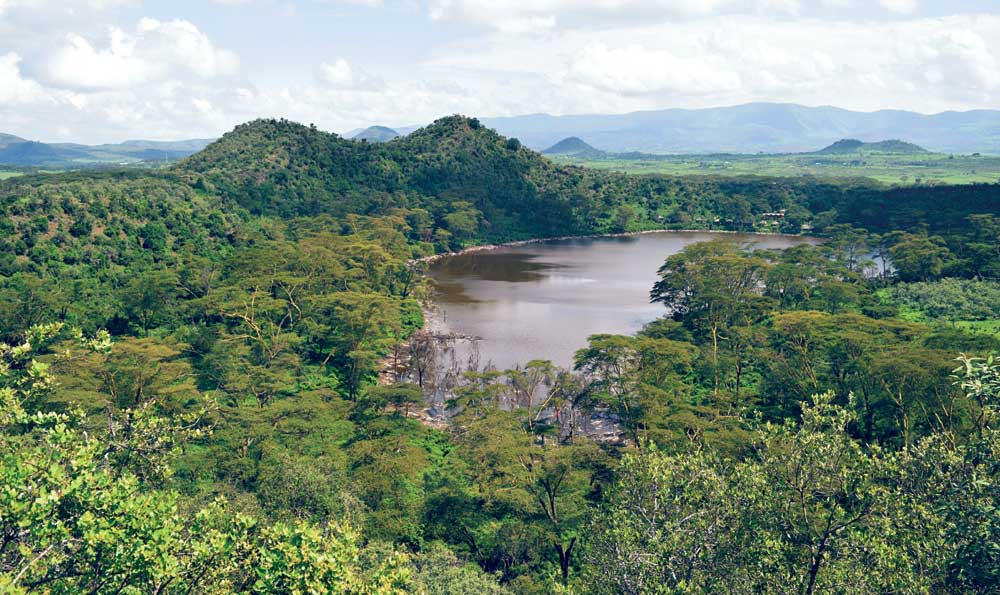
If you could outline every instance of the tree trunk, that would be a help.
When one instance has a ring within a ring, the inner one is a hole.
[[[569,570],[571,558],[571,554],[576,542],[576,537],[573,537],[565,548],[561,543],[556,543],[555,546],[559,556],[560,565],[562,580],[564,585],[568,583]]]
[[[713,373],[714,377],[713,382],[713,394],[716,399],[718,396],[719,372],[718,371],[718,329],[717,325],[712,325],[713,365]]]

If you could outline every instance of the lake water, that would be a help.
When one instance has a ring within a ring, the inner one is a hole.
[[[649,304],[649,292],[666,257],[680,251],[688,244],[725,237],[761,248],[783,248],[816,240],[800,237],[742,234],[712,234],[705,232],[659,232],[632,236],[570,239],[518,245],[442,258],[430,264],[429,273],[436,289],[436,314],[431,321],[432,330],[475,337],[480,361],[504,369],[535,359],[548,359],[563,367],[571,366],[575,351],[585,346],[588,336],[601,333],[630,334],[666,313],[663,304]]]

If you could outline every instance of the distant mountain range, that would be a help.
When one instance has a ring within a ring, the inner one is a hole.
[[[926,149],[917,145],[899,140],[889,140],[874,142],[865,142],[855,139],[842,139],[818,151],[795,153],[790,155],[835,155],[865,153],[904,154],[914,154],[929,153]],[[569,137],[540,152],[544,155],[566,157],[585,160],[619,159],[624,160],[645,160],[671,157],[669,155],[638,152],[615,153],[598,149],[577,137]]]
[[[975,153],[1000,154],[1000,110],[982,110],[929,115],[897,110],[858,112],[832,107],[808,107],[791,104],[754,103],[730,107],[699,109],[672,109],[615,115],[582,115],[556,116],[541,114],[499,118],[480,118],[481,122],[505,136],[517,138],[531,149],[589,157],[605,152],[618,155],[716,153],[808,153],[825,146],[821,153],[859,152],[906,152]],[[193,154],[212,141],[203,139],[172,142],[138,141],[92,146],[64,143],[39,143],[0,133],[0,165],[48,167],[73,167],[177,160]],[[397,127],[374,126],[348,132],[345,137],[372,142],[384,142],[416,130],[417,126]],[[852,139],[900,139],[908,140],[870,143]],[[564,141],[573,141],[562,147],[553,146]]]
[[[128,165],[144,162],[175,161],[196,153],[212,142],[212,139],[196,139],[177,141],[158,141],[132,140],[117,144],[106,144],[93,146],[69,143],[45,143],[27,140],[13,135],[0,133],[0,165],[27,167],[82,167],[102,165]]]
[[[531,148],[543,150],[568,137],[578,137],[608,152],[687,153],[786,153],[809,152],[843,139],[883,139],[904,138],[931,151],[949,153],[967,153],[978,152],[1000,154],[1000,111],[984,110],[927,115],[904,111],[857,112],[831,107],[807,107],[790,104],[753,103],[731,107],[690,110],[673,109],[616,115],[590,115],[556,116],[541,114],[502,118],[483,118],[482,122],[504,135],[515,137]]]

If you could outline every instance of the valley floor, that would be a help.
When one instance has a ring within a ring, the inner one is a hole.
[[[743,175],[789,177],[810,176],[824,178],[870,178],[889,185],[953,184],[992,183],[1000,181],[1000,157],[933,154],[910,155],[864,154],[826,155],[816,154],[762,155],[677,155],[645,156],[633,159],[610,156],[605,159],[583,159],[561,156],[551,157],[558,163],[579,165],[592,168],[640,174],[662,174],[678,176],[695,175],[705,176],[726,175]]]

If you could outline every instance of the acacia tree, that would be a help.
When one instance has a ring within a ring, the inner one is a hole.
[[[939,278],[952,257],[942,237],[936,236],[929,236],[925,233],[921,234],[910,234],[906,233],[899,236],[889,250],[893,265],[900,279],[904,281],[925,281]]]
[[[143,335],[148,335],[150,329],[157,325],[164,319],[168,319],[173,316],[178,292],[178,278],[175,273],[168,271],[153,271],[142,274],[131,279],[120,292],[120,298],[124,313],[129,320],[137,321]]]
[[[793,311],[771,317],[768,332],[771,344],[763,386],[765,403],[774,407],[779,417],[793,414],[798,404],[812,393],[827,388],[835,392],[840,403],[852,402],[859,412],[857,423],[859,435],[868,441],[877,441],[885,445],[911,445],[920,434],[944,427],[960,428],[967,416],[949,385],[950,354],[921,346],[913,341],[925,330],[919,325],[896,320],[878,320],[854,313],[833,315],[811,311]]]
[[[294,329],[302,320],[302,310],[289,296],[275,297],[271,287],[258,285],[246,292],[233,286],[210,296],[215,304],[214,309],[231,322],[231,328],[223,332],[217,345],[220,359],[230,360],[221,365],[220,385],[230,392],[253,395],[259,406],[264,406],[288,384],[288,373],[301,365],[297,349],[303,339]]]
[[[770,264],[761,257],[746,253],[735,242],[715,240],[687,246],[683,251],[668,258],[658,272],[661,278],[654,285],[650,295],[652,301],[664,303],[670,310],[670,315],[701,337],[707,336],[710,347],[713,395],[718,398],[721,385],[720,376],[720,346],[728,340],[727,329],[739,325],[745,326],[762,316],[768,308],[769,299],[763,296],[765,278]]]
[[[962,403],[949,381],[949,373],[953,364],[949,353],[913,346],[907,346],[880,352],[868,372],[871,380],[879,389],[873,396],[892,406],[894,422],[890,426],[895,434],[893,442],[897,442],[904,449],[913,445],[919,435],[927,435],[932,430],[959,430],[967,421],[968,412],[963,410]]]
[[[469,460],[469,480],[483,509],[496,512],[511,511],[519,523],[526,524],[547,542],[558,566],[563,583],[569,581],[584,524],[590,513],[592,496],[608,463],[605,454],[590,440],[579,438],[567,443],[539,440],[539,432],[543,431],[535,417],[539,407],[519,407],[516,398],[526,399],[536,394],[532,391],[547,380],[545,374],[552,371],[549,362],[532,362],[527,370],[473,374],[473,384],[466,387],[454,404],[462,408],[456,433],[465,457]],[[512,400],[510,380],[523,386],[513,388]],[[550,390],[559,390],[558,386],[550,386]]]
[[[337,358],[346,365],[344,381],[351,397],[356,397],[366,376],[375,372],[380,358],[391,350],[392,346],[399,342],[402,332],[402,325],[399,299],[390,297],[354,292],[339,292],[330,295],[317,297],[312,303],[313,310],[317,315],[310,325],[317,347],[325,351],[324,365]]]
[[[576,352],[575,369],[584,373],[588,382],[587,391],[595,402],[608,406],[628,432],[633,442],[639,445],[649,438],[650,431],[654,431],[653,439],[664,439],[663,426],[669,424],[673,407],[680,405],[683,410],[689,387],[683,378],[689,373],[696,349],[687,343],[665,339],[611,335],[594,335],[589,338],[587,347]]]
[[[617,481],[608,489],[607,504],[590,524],[585,578],[595,595],[644,595],[648,593],[696,593],[708,586],[708,577],[724,576],[735,564],[738,554],[731,531],[739,519],[729,500],[729,486],[731,479],[709,451],[703,449],[672,456],[654,445],[640,454],[631,454],[624,457],[617,469]]]
[[[871,243],[873,239],[865,229],[855,228],[847,224],[839,224],[828,227],[825,231],[829,238],[823,245],[822,250],[828,254],[835,260],[842,262],[850,272],[863,272],[867,263],[867,255],[872,249]]]

